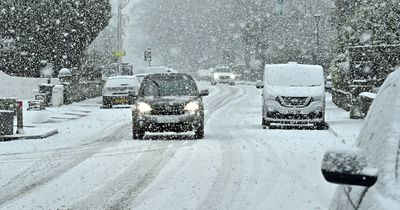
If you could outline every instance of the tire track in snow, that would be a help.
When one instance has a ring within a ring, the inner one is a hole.
[[[102,143],[100,146],[94,147],[92,149],[81,154],[69,161],[64,161],[62,157],[64,153],[54,153],[53,156],[50,160],[44,159],[36,162],[21,174],[17,175],[13,180],[2,186],[1,185],[2,192],[0,195],[0,208],[9,203],[31,192],[36,188],[41,186],[63,174],[80,164],[82,162],[88,159],[94,155],[100,150],[109,147],[117,145],[124,137],[123,135],[123,131],[129,129],[130,124],[126,124],[115,131],[115,135],[111,135],[107,137],[100,140]],[[62,159],[59,161],[53,161],[52,159]]]
[[[115,180],[111,180],[107,185],[93,194],[73,205],[72,209],[85,207],[83,209],[96,206],[100,203],[102,203],[101,209],[124,209],[130,206],[140,194],[155,178],[167,164],[171,158],[175,155],[176,151],[182,147],[186,147],[196,143],[198,141],[189,141],[188,143],[179,141],[171,141],[176,144],[170,149],[162,154],[150,154],[140,158],[131,168],[132,169],[125,172]],[[238,88],[228,88],[227,91],[223,90],[224,94],[218,94],[211,100],[205,102],[205,106],[210,108],[208,109],[207,116],[212,115],[220,109],[227,105],[231,101],[241,97],[241,90]],[[119,192],[115,194],[113,189],[118,189]],[[233,97],[239,92],[240,96]],[[140,174],[136,174],[139,169]],[[207,122],[209,117],[206,117]],[[186,159],[181,161],[185,162]]]
[[[219,140],[222,151],[222,159],[221,165],[222,167],[211,188],[201,203],[198,209],[204,210],[217,209],[229,209],[229,205],[235,200],[235,196],[234,191],[238,192],[240,187],[240,180],[232,175],[239,168],[236,164],[239,160],[243,158],[240,153],[234,152],[236,150],[241,148],[235,148],[231,141],[235,139],[235,136],[230,132],[225,132],[223,137],[217,139]],[[234,113],[238,110],[235,110],[235,106],[242,101],[243,97],[247,95],[247,89],[241,87],[241,94],[234,100],[229,103],[229,107],[222,113],[217,113],[220,114],[230,113]],[[224,131],[224,126],[231,124],[227,123],[222,123],[223,127],[219,121],[217,125],[213,130],[218,130],[220,134],[223,129]],[[229,199],[230,201],[225,203],[228,206],[222,206],[220,205],[226,196],[226,192],[233,194]],[[221,119],[226,119],[229,121],[226,117]]]
[[[264,201],[253,192],[256,190],[264,196],[273,198],[275,195],[270,194],[277,190],[279,181],[284,178],[281,176],[289,177],[297,183],[301,188],[307,192],[320,192],[315,194],[316,201],[323,204],[330,199],[324,195],[324,191],[301,175],[294,169],[286,167],[287,163],[275,152],[275,148],[266,142],[253,141],[251,132],[242,132],[246,130],[240,129],[240,122],[229,129],[234,132],[224,133],[224,139],[231,139],[221,143],[222,151],[222,164],[223,169],[215,181],[213,186],[199,207],[199,209],[239,209],[248,208],[252,204],[256,207],[253,203],[240,203],[243,202],[253,202],[256,196],[260,203]],[[265,177],[270,177],[265,182],[257,183],[257,186],[245,180],[258,180],[260,173]],[[262,151],[267,151],[267,154],[258,150],[256,144],[262,144]],[[245,162],[244,158],[250,156],[251,162]],[[235,139],[243,140],[232,145]],[[240,108],[237,110],[232,109],[226,113],[235,111],[240,112]],[[265,163],[268,159],[267,166],[260,165]],[[248,151],[241,151],[243,146]],[[260,131],[269,132],[269,130],[263,131],[260,126]],[[218,131],[224,129],[217,127]],[[239,107],[247,107],[243,104]],[[250,153],[244,156],[244,152]],[[248,99],[244,99],[245,103]],[[236,168],[240,168],[239,172]],[[328,134],[328,131],[323,132]],[[276,173],[278,171],[281,173]]]
[[[214,99],[208,104],[207,102],[206,106],[210,108],[207,116],[206,117],[206,123],[220,110],[224,108],[232,102],[243,96],[244,92],[239,88],[233,87],[226,88],[225,86],[222,88],[217,88],[220,90],[225,89],[221,95],[218,95],[218,100]],[[167,170],[169,171],[173,171],[162,175],[164,176],[158,180],[167,180],[174,179],[175,176],[181,172],[186,164],[188,164],[187,160],[192,158],[193,153],[188,153],[192,156],[186,157],[185,155],[185,159],[179,159],[179,162],[173,164],[181,167],[174,169],[176,170]],[[159,190],[158,188],[159,184],[155,183],[152,183],[152,187],[145,189],[145,193],[138,196],[139,200],[135,197],[135,199],[130,199],[133,205],[129,206],[129,209],[136,208],[150,196],[152,195],[146,193]],[[191,146],[200,142],[194,141],[190,141],[190,144],[184,146]]]

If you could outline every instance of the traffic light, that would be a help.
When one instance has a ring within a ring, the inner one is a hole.
[[[148,50],[144,51],[144,59],[145,61],[149,61],[149,63],[152,59],[152,53],[150,47]]]

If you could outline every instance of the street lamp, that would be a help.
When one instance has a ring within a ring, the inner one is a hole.
[[[323,14],[314,14],[314,16],[316,20],[316,24],[317,28],[316,33],[316,40],[317,38],[316,42],[317,48],[316,53],[317,55],[315,57],[315,63],[316,65],[318,61],[318,57],[320,53],[320,19],[322,15]]]

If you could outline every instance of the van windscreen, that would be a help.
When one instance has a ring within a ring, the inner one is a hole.
[[[267,69],[266,74],[266,79],[268,84],[272,86],[300,87],[306,87],[321,86],[324,82],[324,78],[322,69],[316,68],[280,68],[279,67],[275,68]]]

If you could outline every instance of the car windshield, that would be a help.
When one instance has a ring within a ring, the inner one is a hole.
[[[146,97],[149,96],[196,96],[199,94],[196,83],[194,81],[191,77],[185,75],[181,76],[172,76],[165,75],[161,76],[155,76],[147,77],[143,83],[141,87],[141,94]]]
[[[312,87],[321,86],[324,82],[323,72],[322,69],[286,67],[278,68],[280,67],[271,67],[271,69],[267,69],[265,76],[268,84],[272,86],[295,87]]]
[[[116,79],[111,79],[107,80],[106,84],[105,85],[106,88],[119,87],[138,87],[140,85],[136,78],[114,78]]]

